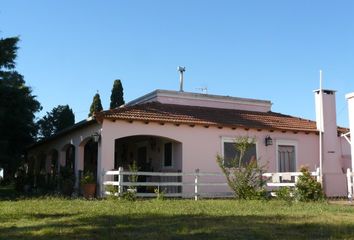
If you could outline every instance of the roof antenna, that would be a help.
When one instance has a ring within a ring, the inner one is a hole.
[[[196,89],[201,91],[203,95],[204,94],[208,94],[208,87],[198,87],[200,88],[196,88]]]
[[[179,71],[180,75],[180,92],[183,92],[183,83],[184,77],[183,79],[183,74],[185,71],[185,67],[180,66],[176,69]]]

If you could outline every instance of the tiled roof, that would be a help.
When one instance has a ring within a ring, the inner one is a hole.
[[[193,106],[180,105],[164,104],[156,102],[149,102],[151,103],[140,104],[101,112],[97,113],[96,117],[100,122],[104,119],[119,120],[153,122],[195,125],[231,127],[238,127],[254,129],[280,130],[312,132],[317,132],[316,126],[316,122],[291,116],[273,112],[258,112],[239,110],[213,108]],[[346,129],[339,128],[339,132],[346,131]]]

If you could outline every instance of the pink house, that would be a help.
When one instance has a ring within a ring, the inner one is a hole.
[[[125,168],[134,161],[138,163],[140,171],[159,172],[192,172],[196,169],[205,172],[221,172],[215,160],[217,154],[223,155],[226,160],[236,155],[233,146],[236,137],[247,136],[255,139],[255,144],[247,154],[254,157],[262,164],[266,165],[269,172],[297,172],[302,165],[306,165],[313,171],[318,167],[322,166],[324,190],[328,196],[345,196],[347,193],[345,171],[351,167],[350,144],[341,135],[348,132],[348,129],[336,127],[335,91],[328,90],[314,91],[316,104],[316,114],[324,118],[317,117],[317,122],[277,113],[271,111],[271,101],[173,91],[157,90],[116,109],[97,113],[95,117],[85,120],[45,141],[39,142],[29,149],[28,155],[31,171],[57,174],[60,165],[69,165],[78,177],[80,171],[90,171],[95,172],[100,193],[102,193],[102,172],[120,167]],[[193,188],[184,187],[178,190],[188,194]],[[322,135],[322,160],[320,161],[320,137]],[[226,191],[220,188],[216,189],[203,189],[207,191]],[[323,133],[319,134],[319,129],[323,129]]]

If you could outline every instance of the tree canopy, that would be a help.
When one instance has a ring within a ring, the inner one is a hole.
[[[51,136],[66,128],[71,126],[74,125],[75,121],[75,117],[73,112],[69,105],[58,105],[57,107],[53,108],[51,112],[47,112],[47,113],[43,118],[38,121],[39,131],[39,137],[42,138],[46,138]]]
[[[115,80],[113,86],[111,95],[110,99],[111,99],[110,105],[110,109],[113,109],[118,107],[124,104],[125,103],[123,95],[123,87],[121,81],[121,80],[117,79],[119,80]]]
[[[32,93],[32,89],[26,85],[24,78],[21,74],[14,70],[17,53],[17,44],[20,38],[14,37],[10,38],[0,39],[0,166],[5,168],[5,174],[8,176],[12,175],[16,170],[19,165],[26,146],[34,142],[37,132],[37,127],[35,121],[35,113],[41,110],[41,106]]]
[[[96,93],[94,97],[93,96],[93,101],[90,107],[90,110],[88,115],[89,117],[93,115],[96,112],[102,111],[103,109],[101,102],[101,101],[99,93]]]

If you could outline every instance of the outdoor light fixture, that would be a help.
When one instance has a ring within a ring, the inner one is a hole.
[[[93,140],[93,141],[97,143],[99,141],[100,137],[100,133],[96,132],[93,134],[91,135],[93,136],[91,136]]]
[[[273,145],[273,141],[271,137],[268,135],[267,137],[266,135],[265,142],[265,146]]]

